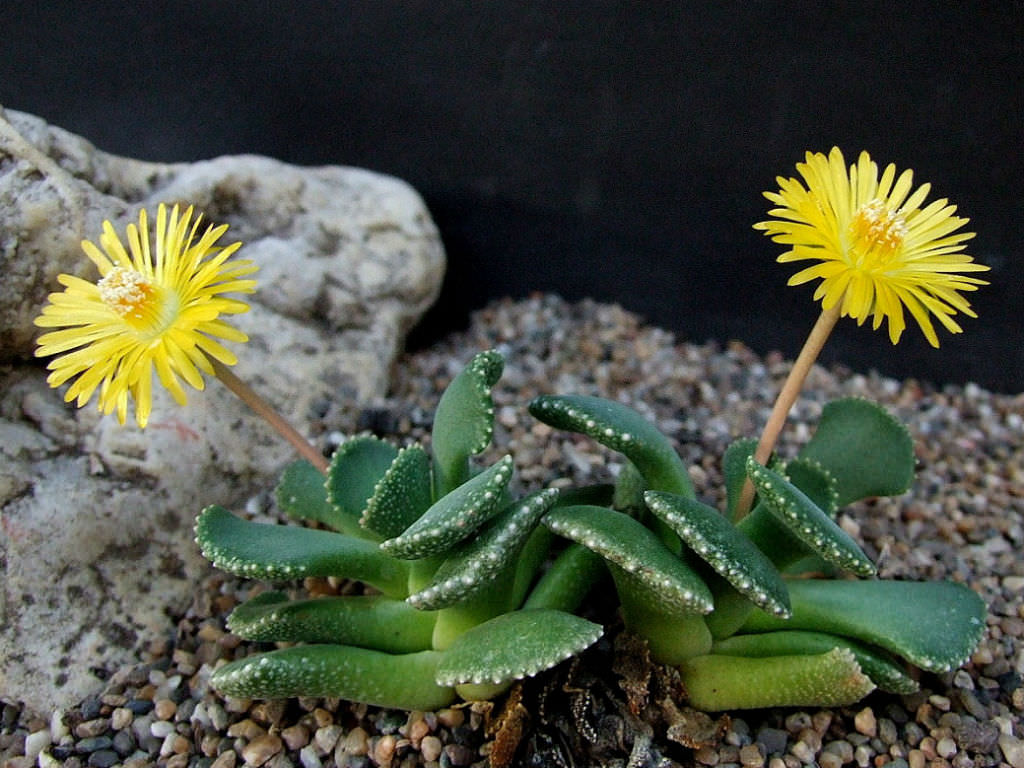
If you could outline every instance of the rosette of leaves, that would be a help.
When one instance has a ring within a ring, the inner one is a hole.
[[[332,576],[364,582],[367,594],[294,599],[282,591],[265,591],[235,609],[227,624],[233,633],[254,642],[288,645],[230,662],[216,670],[210,682],[224,694],[250,698],[330,696],[390,707],[429,710],[445,706],[457,698],[488,698],[518,679],[538,673],[585,649],[600,637],[601,627],[573,614],[601,561],[586,548],[568,548],[539,582],[536,577],[555,538],[538,520],[557,504],[570,502],[551,489],[515,499],[508,489],[514,470],[509,455],[478,471],[472,461],[493,439],[493,406],[490,392],[504,368],[499,353],[479,353],[446,389],[435,412],[430,450],[418,444],[400,448],[372,436],[350,438],[334,454],[326,477],[305,461],[288,466],[277,488],[277,503],[290,516],[319,524],[320,528],[255,523],[213,505],[197,519],[196,539],[204,555],[219,568],[238,575],[273,581]]]
[[[626,628],[646,638],[654,659],[678,667],[692,706],[707,710],[785,706],[826,706],[852,704],[876,688],[906,694],[918,688],[906,665],[934,672],[950,671],[964,662],[979,642],[985,625],[986,606],[967,586],[952,582],[922,583],[876,579],[874,564],[835,520],[837,509],[860,499],[904,493],[911,483],[915,456],[908,431],[879,406],[863,399],[843,399],[827,404],[814,435],[791,462],[774,459],[766,467],[753,460],[755,441],[742,439],[730,445],[722,461],[727,503],[721,512],[696,499],[687,470],[667,438],[639,413],[619,403],[589,396],[540,396],[529,405],[532,415],[549,425],[589,436],[628,458],[616,489],[617,508],[601,505],[561,505],[546,512],[543,522],[553,531],[604,558],[612,572]],[[750,514],[738,520],[737,505],[746,481],[753,482],[757,498]]]

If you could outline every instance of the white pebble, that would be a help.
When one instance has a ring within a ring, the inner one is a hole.
[[[307,745],[300,750],[299,757],[303,768],[322,768],[322,762],[317,754],[316,748],[312,745]]]
[[[50,729],[44,729],[31,733],[26,736],[24,745],[25,755],[30,761],[35,760],[45,748],[51,745],[52,741],[52,737]]]
[[[173,723],[169,721],[155,721],[150,726],[149,730],[151,735],[159,739],[163,739],[173,733],[175,729]]]
[[[64,737],[69,735],[70,731],[64,721],[64,711],[58,710],[53,713],[50,722],[50,730],[52,739],[59,743]]]

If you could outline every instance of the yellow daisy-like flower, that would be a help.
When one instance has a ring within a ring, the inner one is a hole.
[[[179,377],[199,391],[205,387],[200,371],[215,375],[213,361],[232,366],[238,358],[213,338],[245,343],[247,335],[217,318],[221,315],[247,312],[247,303],[222,296],[229,292],[253,293],[255,280],[239,279],[258,270],[250,260],[229,260],[242,244],[216,245],[228,225],[210,226],[196,239],[202,216],[193,217],[193,206],[181,214],[177,205],[169,212],[162,203],[157,210],[154,254],[146,210],[140,210],[138,225],[127,225],[127,251],[110,222],[105,220],[98,245],[84,240],[81,247],[99,270],[100,279],[96,284],[64,273],[57,277],[66,290],[52,294],[34,325],[59,329],[41,335],[36,356],[60,355],[50,362],[48,382],[54,388],[76,377],[64,397],[82,407],[99,388],[99,409],[107,415],[116,409],[119,422],[125,423],[129,396],[134,400],[136,422],[145,428],[152,409],[152,370],[180,405],[187,400]]]
[[[962,251],[974,232],[957,232],[969,219],[953,216],[956,209],[943,198],[921,207],[931,187],[926,183],[912,192],[912,171],[906,170],[897,177],[895,166],[890,163],[879,178],[878,167],[864,151],[848,170],[841,151],[835,148],[827,155],[807,152],[806,161],[795,166],[804,180],[778,177],[779,192],[765,192],[765,197],[778,206],[768,213],[778,218],[753,225],[776,241],[792,248],[778,258],[779,263],[812,260],[820,262],[793,275],[787,284],[796,285],[821,278],[814,295],[826,311],[839,305],[842,316],[851,316],[861,324],[872,314],[875,330],[887,319],[890,339],[895,345],[906,326],[903,307],[909,311],[932,346],[940,346],[930,315],[953,333],[963,330],[951,317],[959,312],[976,318],[968,303],[959,292],[975,290],[988,282],[958,273],[989,270]]]

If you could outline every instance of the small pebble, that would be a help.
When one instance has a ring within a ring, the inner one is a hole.
[[[52,737],[49,729],[43,729],[29,734],[25,737],[24,748],[24,755],[31,761],[35,761],[43,750],[50,746],[52,742]]]
[[[122,731],[130,726],[134,718],[134,713],[126,707],[118,707],[112,711],[110,722],[112,729],[116,731]]]
[[[369,744],[369,740],[367,732],[362,727],[356,727],[349,732],[344,739],[338,746],[346,755],[361,756],[368,754]]]
[[[121,761],[121,756],[112,750],[104,749],[91,753],[86,764],[92,768],[111,768],[116,765]]]
[[[440,710],[437,714],[438,722],[445,727],[451,729],[459,728],[465,721],[465,715],[462,709],[447,708]]]
[[[74,730],[75,736],[79,738],[89,738],[99,736],[106,732],[110,727],[110,721],[105,718],[99,718],[79,723]]]
[[[395,752],[397,740],[392,734],[387,734],[380,737],[375,743],[371,757],[377,765],[386,766],[390,764]]]
[[[113,743],[112,738],[105,736],[82,739],[75,744],[75,748],[78,753],[83,754],[91,753],[95,751],[110,749]]]
[[[128,709],[135,715],[145,715],[151,712],[154,708],[154,704],[152,700],[139,698],[128,701],[124,706]]]
[[[159,720],[151,723],[149,730],[151,735],[158,739],[163,739],[174,732],[175,729],[174,724],[164,720]]]
[[[233,750],[227,750],[216,758],[210,766],[210,768],[235,768],[237,761],[237,753]]]
[[[719,755],[717,750],[710,746],[705,745],[698,748],[694,753],[694,758],[699,764],[710,766],[716,766],[719,761]]]
[[[476,751],[459,744],[448,744],[443,749],[444,755],[448,757],[449,761],[452,766],[466,766],[470,765],[475,761],[477,756]]]
[[[309,744],[309,731],[303,724],[297,724],[286,728],[280,732],[281,737],[287,747],[291,751],[298,751]]]
[[[937,709],[943,712],[949,712],[951,705],[950,698],[936,694],[929,697],[928,702]]]
[[[756,742],[761,743],[765,748],[767,755],[780,755],[785,752],[788,741],[788,736],[787,732],[779,729],[767,727],[763,727],[757,731]]]
[[[61,710],[56,710],[52,715],[50,719],[50,731],[54,742],[60,742],[65,736],[70,734],[70,731],[64,720],[64,712]]]
[[[425,762],[432,762],[438,760],[442,751],[442,744],[440,739],[436,736],[432,735],[428,735],[423,738],[420,743],[420,752]]]
[[[740,748],[739,753],[740,763],[748,768],[761,768],[765,762],[765,756],[758,744],[748,744]]]
[[[169,699],[162,699],[155,702],[154,713],[157,719],[162,720],[172,720],[177,710],[177,704]]]
[[[947,737],[939,740],[936,745],[936,751],[939,756],[948,759],[952,757],[957,751],[957,746],[952,738]]]
[[[251,766],[261,766],[273,756],[282,750],[283,744],[280,738],[273,734],[265,734],[250,742],[242,749],[241,756],[246,763]]]
[[[857,732],[869,737],[875,737],[877,734],[877,722],[874,711],[869,707],[861,710],[855,715],[854,724]]]
[[[314,736],[314,741],[319,751],[319,754],[325,754],[331,752],[335,747],[343,733],[342,727],[336,724],[332,724],[318,729]]]
[[[317,753],[317,749],[312,745],[308,745],[299,749],[299,759],[303,768],[322,768],[323,763]]]
[[[122,730],[116,732],[113,738],[112,746],[117,753],[123,757],[130,755],[136,749],[136,743],[131,730]]]

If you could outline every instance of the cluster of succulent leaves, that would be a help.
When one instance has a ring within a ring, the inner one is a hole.
[[[248,522],[215,505],[202,511],[195,530],[203,553],[220,569],[266,581],[330,576],[358,580],[373,588],[365,594],[293,600],[280,591],[263,592],[234,610],[228,628],[245,639],[287,645],[220,666],[211,682],[225,694],[255,698],[330,696],[407,709],[435,709],[461,698],[490,698],[517,680],[552,667],[596,642],[603,629],[575,613],[593,586],[611,574],[626,629],[647,639],[653,658],[678,668],[692,706],[707,709],[851,704],[876,688],[906,694],[918,687],[906,663],[928,671],[950,671],[968,658],[985,628],[985,605],[975,593],[959,583],[890,581],[875,578],[875,566],[835,519],[838,509],[859,499],[903,493],[911,482],[914,459],[909,433],[885,411],[867,400],[845,399],[827,404],[813,438],[789,462],[756,463],[751,439],[734,441],[722,458],[728,505],[722,512],[697,500],[686,468],[668,439],[638,413],[618,402],[578,395],[537,397],[528,408],[534,417],[554,427],[587,435],[625,457],[616,485],[541,491],[516,499],[509,490],[514,468],[509,455],[480,470],[472,458],[489,446],[494,429],[491,391],[504,366],[498,352],[478,354],[447,388],[437,407],[429,450],[417,444],[400,449],[376,437],[354,436],[336,451],[326,477],[305,461],[288,467],[277,490],[278,505],[289,514],[333,530]],[[738,501],[748,477],[756,489],[755,507],[739,520]]]

